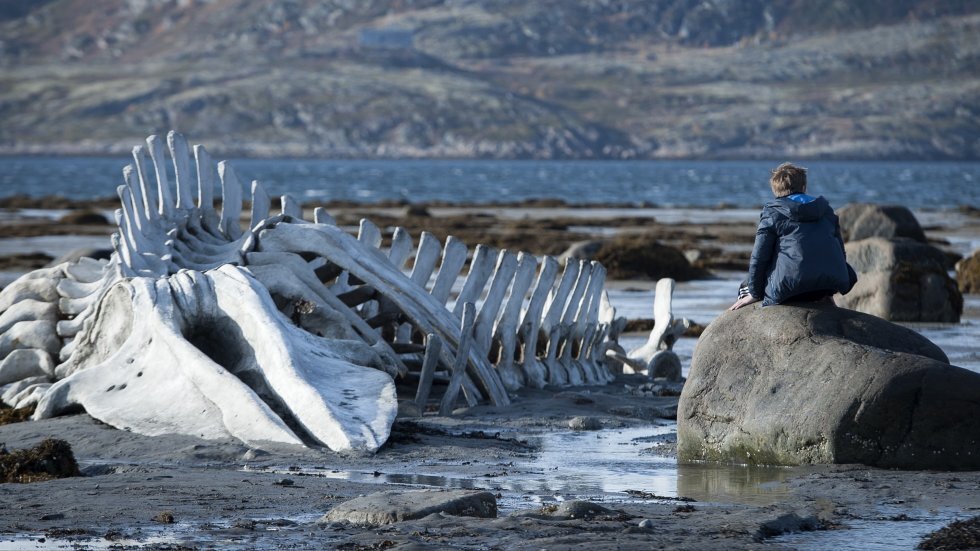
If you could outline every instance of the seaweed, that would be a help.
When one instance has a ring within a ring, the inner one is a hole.
[[[29,483],[76,476],[81,476],[78,466],[70,446],[66,441],[57,439],[47,438],[33,448],[17,450],[10,452],[0,446],[0,483]]]

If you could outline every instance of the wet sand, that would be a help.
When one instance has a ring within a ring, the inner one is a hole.
[[[861,549],[874,549],[868,542],[876,537],[892,548],[910,548],[927,532],[954,520],[980,515],[980,472],[960,473],[887,471],[855,465],[797,468],[754,467],[708,464],[678,465],[674,453],[676,397],[644,395],[636,391],[643,379],[629,376],[605,386],[521,391],[510,408],[479,407],[459,410],[452,416],[399,419],[387,444],[372,457],[280,446],[248,447],[233,441],[206,441],[184,436],[146,437],[112,428],[83,415],[0,426],[0,441],[10,449],[28,447],[49,436],[69,441],[86,476],[25,485],[0,484],[0,550],[61,547],[106,548],[113,545],[176,549],[182,547],[340,549],[431,548],[494,549],[642,549],[662,547],[677,549],[819,549],[841,540]],[[744,261],[754,233],[755,212],[702,210],[526,208],[432,206],[426,216],[402,216],[401,207],[349,207],[330,210],[342,224],[353,225],[364,215],[381,225],[404,225],[417,237],[419,228],[467,234],[468,243],[511,239],[531,251],[548,240],[526,237],[562,225],[562,239],[600,236],[609,231],[653,231],[681,246],[725,249]],[[430,487],[481,488],[496,493],[500,511],[497,519],[432,516],[375,529],[315,522],[330,508],[353,497],[387,489]],[[923,220],[930,237],[949,240],[951,249],[964,249],[980,235],[980,219],[968,212]],[[592,519],[564,519],[548,516],[557,502],[576,499],[590,500],[610,510]],[[12,231],[4,220],[0,256],[11,256]],[[37,215],[31,224],[57,224],[52,216]],[[576,417],[598,430],[573,431]],[[791,537],[780,533],[804,528],[820,528]],[[153,521],[166,511],[173,515],[174,523]],[[644,282],[615,282],[613,286],[644,287]]]

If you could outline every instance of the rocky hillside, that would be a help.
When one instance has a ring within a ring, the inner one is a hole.
[[[867,158],[978,159],[980,149],[980,4],[970,0],[772,0],[356,0],[266,2],[259,0],[1,0],[0,5],[0,153],[125,151],[144,135],[175,128],[225,154],[338,157],[639,158]]]

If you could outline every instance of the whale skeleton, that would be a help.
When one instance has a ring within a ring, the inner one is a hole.
[[[171,131],[165,140],[153,135],[133,150],[133,163],[124,168],[109,260],[81,259],[26,274],[0,292],[0,400],[13,407],[36,406],[35,420],[81,409],[109,425],[147,435],[178,433],[208,438],[233,437],[250,444],[268,441],[372,452],[385,442],[399,408],[395,382],[416,383],[414,395],[403,398],[424,412],[435,379],[447,384],[438,411],[450,415],[460,396],[471,406],[483,402],[506,407],[511,393],[525,386],[605,384],[614,378],[606,353],[616,347],[615,313],[604,291],[605,269],[597,262],[570,260],[562,269],[556,259],[478,245],[471,251],[454,236],[443,242],[424,231],[416,244],[404,228],[395,228],[386,248],[381,230],[369,220],[362,219],[356,236],[339,227],[327,211],[318,207],[309,222],[296,201],[283,195],[279,212],[273,214],[271,199],[259,182],[252,181],[249,212],[243,213],[243,189],[230,163],[213,163],[203,146],[190,147],[181,135]],[[220,211],[215,208],[215,186],[220,185]]]

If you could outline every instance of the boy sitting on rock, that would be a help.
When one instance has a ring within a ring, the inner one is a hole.
[[[748,279],[739,290],[739,298],[729,309],[734,310],[761,300],[763,306],[788,302],[825,300],[838,292],[845,294],[850,291],[857,279],[855,272],[847,263],[838,218],[825,198],[806,195],[806,169],[785,162],[771,172],[770,185],[776,198],[763,207],[749,266]]]

